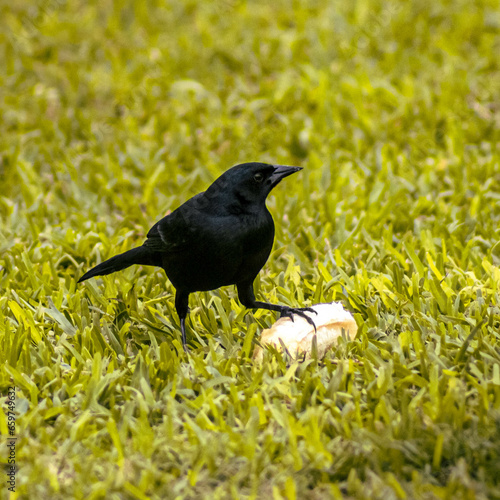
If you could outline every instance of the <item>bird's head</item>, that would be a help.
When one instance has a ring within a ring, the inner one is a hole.
[[[240,204],[243,211],[249,211],[253,208],[257,209],[263,205],[267,197],[273,188],[284,178],[303,169],[300,167],[296,167],[253,162],[237,165],[228,170],[217,179],[205,192],[205,196],[211,199],[224,199],[233,204]]]

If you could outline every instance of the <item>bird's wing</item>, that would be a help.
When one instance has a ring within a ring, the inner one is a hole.
[[[181,252],[191,248],[195,241],[198,232],[197,227],[199,224],[199,214],[197,207],[199,199],[204,193],[199,193],[170,214],[166,216],[152,226],[147,235],[147,239],[143,244],[155,251],[162,252]]]

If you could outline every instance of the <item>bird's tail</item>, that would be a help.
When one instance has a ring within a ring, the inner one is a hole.
[[[116,272],[135,264],[144,265],[161,265],[158,258],[158,254],[145,246],[141,246],[115,256],[99,264],[84,274],[78,281],[79,283],[95,276],[107,275]]]

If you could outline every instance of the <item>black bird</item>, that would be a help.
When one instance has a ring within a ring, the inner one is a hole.
[[[266,198],[274,187],[284,178],[300,170],[302,168],[261,163],[245,163],[233,167],[220,176],[207,190],[194,196],[174,211],[160,220],[151,228],[143,245],[108,259],[84,274],[78,282],[84,281],[95,276],[106,275],[126,268],[134,264],[157,266],[163,268],[176,290],[175,307],[180,319],[183,347],[187,351],[185,322],[188,311],[188,297],[191,292],[212,290],[227,285],[236,285],[240,302],[247,308],[261,308],[279,312],[281,316],[293,318],[293,313],[301,316],[314,326],[312,321],[304,311],[316,312],[309,308],[296,308],[257,301],[253,291],[253,281],[266,262],[272,249],[275,229],[273,219],[265,204]]]

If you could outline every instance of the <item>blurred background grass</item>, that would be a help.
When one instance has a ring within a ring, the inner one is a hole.
[[[497,1],[284,1],[154,2],[49,0],[0,5],[0,60],[0,350],[2,395],[13,385],[17,388],[17,498],[500,498],[500,442],[499,259],[500,9]],[[343,342],[324,360],[296,364],[273,352],[258,367],[250,360],[253,341],[275,318],[264,310],[253,314],[240,307],[232,288],[192,296],[189,327],[192,356],[182,354],[171,286],[161,271],[136,267],[77,288],[75,277],[98,261],[140,243],[152,222],[201,190],[231,165],[245,161],[265,161],[304,166],[302,173],[278,186],[268,203],[277,224],[276,248],[258,280],[261,294],[272,301],[298,305],[339,299],[354,313],[360,328],[356,342]],[[7,435],[6,418],[0,412],[0,433]]]

